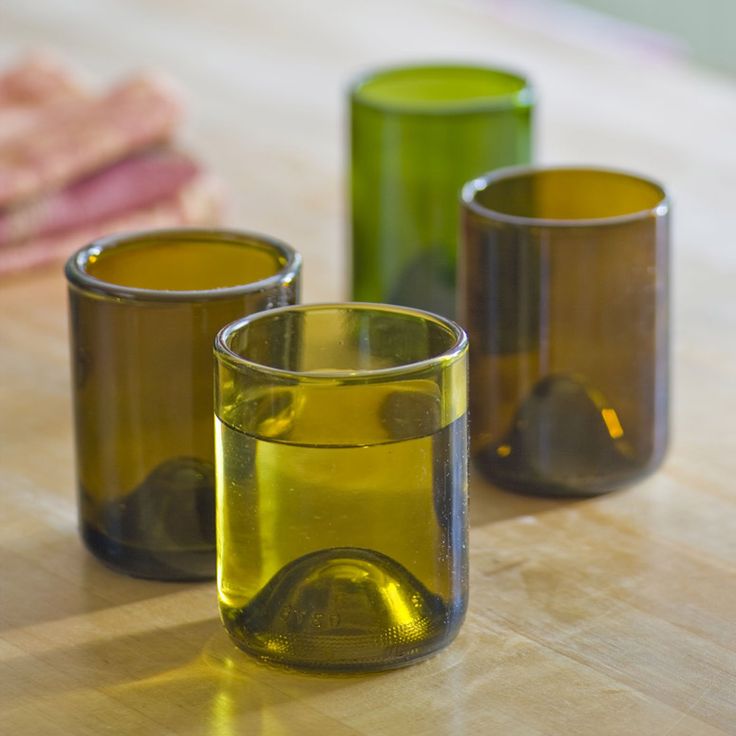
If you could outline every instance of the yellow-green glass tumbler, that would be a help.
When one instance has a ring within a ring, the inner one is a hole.
[[[467,544],[466,335],[456,324],[428,313],[382,305],[350,303],[281,308],[246,318],[227,327],[216,337],[216,391],[218,588],[221,617],[234,643],[261,660],[313,671],[361,672],[399,667],[429,656],[455,638],[467,606]]]
[[[669,347],[669,198],[661,185],[645,178],[613,170],[590,168],[518,168],[496,171],[468,183],[462,193],[463,246],[460,271],[461,321],[470,335],[471,412],[473,419],[472,453],[479,468],[495,485],[541,495],[594,495],[632,483],[657,468],[665,455],[668,435]]]
[[[458,239],[458,196],[463,183],[491,169],[514,164],[528,163],[531,159],[533,95],[529,82],[520,75],[493,68],[466,64],[429,64],[385,69],[369,73],[355,82],[350,91],[350,113],[352,240],[352,297],[358,301],[385,302],[424,309],[452,318],[455,313],[456,254]]]
[[[81,536],[89,549],[108,566],[135,576],[171,580],[213,578],[216,570],[215,533],[213,412],[211,350],[215,334],[223,325],[245,314],[297,301],[301,258],[291,247],[270,238],[236,231],[177,229],[124,234],[100,239],[77,252],[65,265],[69,288],[72,369]]]

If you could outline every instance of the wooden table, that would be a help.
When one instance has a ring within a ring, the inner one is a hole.
[[[493,61],[528,70],[540,90],[539,144],[541,160],[610,164],[642,171],[669,183],[675,200],[674,439],[664,470],[632,489],[591,500],[553,502],[508,495],[472,479],[472,605],[461,636],[447,651],[417,667],[368,678],[324,678],[287,674],[253,663],[229,644],[217,619],[213,584],[177,585],[135,580],[110,573],[81,548],[76,529],[64,283],[58,267],[0,283],[0,731],[9,734],[301,734],[561,734],[736,735],[736,338],[734,208],[736,197],[736,89],[732,81],[691,67],[661,47],[527,3],[347,1],[73,0],[37,3],[5,0],[0,7],[0,61],[29,45],[51,45],[107,81],[140,64],[167,69],[191,92],[191,117],[185,140],[227,180],[232,194],[232,223],[278,235],[304,251],[307,301],[344,297],[344,89],[347,79],[366,66],[405,59],[456,58]]]

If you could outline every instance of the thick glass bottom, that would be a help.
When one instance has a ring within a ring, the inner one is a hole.
[[[210,464],[195,458],[179,457],[160,464],[132,491],[124,494],[104,496],[102,500],[80,488],[81,516],[81,533],[87,547],[102,561],[116,570],[133,576],[163,580],[192,580],[213,579],[216,569],[214,502],[214,472]]]
[[[398,668],[430,656],[454,640],[464,615],[464,602],[453,608],[431,592],[405,568],[387,556],[371,550],[356,548],[332,548],[304,555],[285,566],[243,607],[233,607],[222,601],[220,607],[224,624],[235,643],[246,652],[264,661],[315,672],[367,672]]]
[[[103,563],[116,571],[135,577],[167,581],[187,581],[210,580],[215,578],[216,552],[214,547],[194,550],[163,550],[149,549],[127,545],[104,534],[88,523],[83,521],[81,525],[81,536],[87,548]]]
[[[664,443],[652,429],[649,438],[644,431],[632,434],[622,425],[615,407],[582,377],[574,374],[559,374],[546,377],[538,383],[518,408],[513,422],[503,438],[474,452],[474,459],[477,466],[492,483],[505,489],[534,495],[551,496],[586,496],[597,495],[630,485],[649,474],[660,464],[664,454]]]
[[[614,476],[598,477],[591,478],[574,476],[560,477],[551,477],[536,473],[530,468],[519,467],[513,468],[503,467],[497,460],[497,445],[482,450],[473,456],[474,464],[485,478],[494,485],[505,490],[530,496],[569,498],[582,498],[599,495],[621,489],[634,484],[654,472],[660,463],[641,469],[620,473]]]

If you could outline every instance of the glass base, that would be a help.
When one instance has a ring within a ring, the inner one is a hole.
[[[512,423],[502,440],[488,444],[473,453],[476,465],[492,483],[502,488],[527,494],[543,496],[576,497],[598,495],[633,484],[653,471],[660,463],[664,453],[661,441],[657,444],[655,435],[642,441],[641,433],[631,436],[625,431],[613,406],[594,385],[582,376],[575,374],[557,374],[548,376],[538,382],[518,408]]]
[[[220,604],[223,621],[233,641],[246,652],[262,661],[314,672],[359,673],[399,668],[429,657],[455,639],[465,610],[454,610],[432,593],[403,566],[381,553],[357,548],[334,548],[308,554],[288,564],[272,578],[246,606],[239,608]]]
[[[131,492],[103,496],[102,500],[80,485],[81,534],[88,548],[108,566],[132,576],[162,580],[201,580],[214,578],[216,573],[214,470],[211,464],[193,457],[176,457],[161,463]]]
[[[86,546],[100,561],[117,572],[140,578],[167,581],[197,581],[214,579],[216,572],[216,551],[214,547],[194,550],[156,550],[130,546],[113,539],[104,534],[88,523],[81,522],[81,536]]]
[[[631,469],[614,475],[590,477],[584,476],[553,477],[535,473],[530,468],[514,467],[498,462],[498,449],[495,445],[484,449],[475,454],[473,458],[476,467],[487,481],[501,489],[521,494],[540,497],[577,498],[593,497],[625,488],[642,480],[654,472],[661,463],[661,459],[643,468]]]

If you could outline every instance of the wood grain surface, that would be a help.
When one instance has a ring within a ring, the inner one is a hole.
[[[507,494],[471,479],[471,610],[458,641],[440,655],[416,667],[378,676],[331,678],[289,674],[254,663],[230,645],[217,619],[214,586],[149,583],[113,574],[86,553],[77,539],[64,282],[59,267],[0,281],[0,733],[27,735],[148,734],[328,734],[711,735],[736,734],[736,266],[736,88],[733,81],[691,66],[670,52],[538,3],[320,0],[211,0],[4,0],[0,6],[0,63],[29,47],[51,47],[105,83],[143,65],[168,71],[189,92],[190,114],[184,141],[221,175],[231,189],[231,224],[279,236],[302,250],[305,260],[305,301],[345,297],[345,85],[365,67],[411,59],[472,59],[528,70],[539,90],[538,150],[541,161],[598,163],[634,169],[666,182],[674,197],[674,438],[666,464],[654,477],[625,491],[585,501],[543,501]]]

